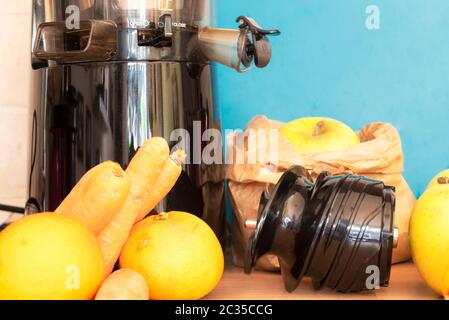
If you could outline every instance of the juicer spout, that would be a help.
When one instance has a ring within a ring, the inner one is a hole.
[[[249,17],[241,16],[236,20],[239,24],[239,30],[224,29],[207,27],[200,29],[199,34],[199,43],[201,51],[208,60],[220,63],[241,72],[247,71],[251,66],[253,61],[258,68],[265,68],[269,63],[272,56],[272,48],[268,38],[269,35],[278,35],[282,32],[278,30],[268,30],[262,29],[256,21]]]

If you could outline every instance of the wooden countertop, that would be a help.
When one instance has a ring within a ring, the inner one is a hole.
[[[215,300],[321,300],[388,300],[430,300],[441,299],[433,291],[429,289],[420,277],[416,268],[412,262],[393,266],[390,287],[381,289],[373,293],[349,294],[340,294],[326,289],[319,291],[314,291],[310,279],[305,279],[299,288],[292,294],[288,293],[284,290],[283,283],[280,274],[272,273],[256,272],[251,275],[245,275],[241,269],[228,265],[222,281],[214,292],[209,295],[206,299]]]

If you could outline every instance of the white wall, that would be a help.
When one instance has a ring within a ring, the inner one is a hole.
[[[27,195],[27,179],[29,152],[29,115],[31,111],[30,86],[31,69],[30,64],[30,58],[31,8],[31,0],[1,1],[0,8],[0,138],[0,203],[4,203],[23,206]]]

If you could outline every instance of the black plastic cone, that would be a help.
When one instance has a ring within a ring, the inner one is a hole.
[[[382,182],[352,175],[334,176],[324,173],[319,176],[315,184],[305,169],[297,166],[292,168],[285,173],[269,197],[262,196],[257,229],[250,240],[245,272],[251,273],[258,259],[266,254],[276,255],[279,259],[286,290],[292,292],[297,288],[303,277],[311,277],[316,288],[327,287],[342,292],[357,292],[374,288],[377,284],[381,287],[388,286],[390,276],[394,231],[395,190]],[[372,285],[369,281],[372,270],[378,270],[379,277]]]

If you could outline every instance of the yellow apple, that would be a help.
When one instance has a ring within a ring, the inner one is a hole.
[[[410,228],[410,233],[411,247],[413,259],[422,277],[432,289],[443,296],[447,296],[449,288],[448,274],[449,268],[449,187],[442,185],[436,185],[426,191],[422,197],[417,202],[411,217]]]
[[[427,189],[429,189],[437,185],[448,185],[449,187],[449,170],[445,170],[439,174],[434,178],[432,180],[428,186]]]
[[[312,154],[333,151],[343,150],[360,144],[359,136],[348,126],[336,120],[325,118],[302,118],[289,123],[281,128],[280,133],[290,141],[302,155]]]

